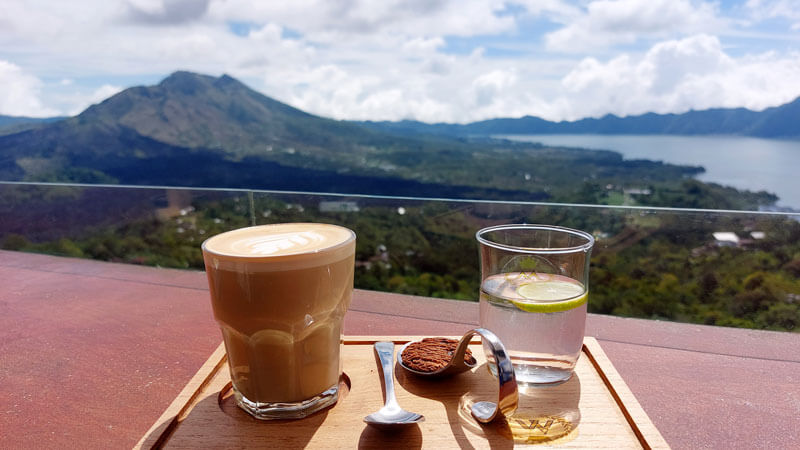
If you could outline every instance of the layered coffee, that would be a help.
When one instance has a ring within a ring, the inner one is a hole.
[[[351,230],[336,225],[305,223],[268,225],[240,229],[214,236],[202,244],[214,315],[220,325],[225,343],[234,391],[241,406],[258,417],[252,410],[279,412],[259,418],[295,417],[280,413],[281,405],[292,405],[304,411],[299,417],[311,412],[304,406],[326,397],[335,399],[341,367],[339,358],[343,318],[351,300],[353,284],[355,235]]]

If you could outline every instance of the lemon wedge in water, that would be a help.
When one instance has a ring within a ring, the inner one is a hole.
[[[556,279],[550,280],[536,281],[521,285],[517,290],[517,294],[523,299],[511,301],[515,306],[523,311],[548,313],[565,311],[576,308],[586,303],[588,296],[588,291],[584,291],[583,287],[579,283],[564,281]]]

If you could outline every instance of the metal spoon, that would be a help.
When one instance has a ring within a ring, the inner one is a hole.
[[[395,397],[393,373],[394,347],[394,342],[378,342],[373,345],[379,358],[383,375],[386,393],[384,406],[376,412],[364,417],[364,420],[367,424],[379,427],[387,428],[400,425],[408,425],[424,421],[424,416],[404,410],[400,407]]]
[[[397,354],[397,360],[399,365],[406,370],[416,375],[437,377],[457,374],[474,368],[476,364],[468,364],[463,358],[472,336],[477,334],[481,335],[483,341],[490,350],[497,367],[497,376],[499,383],[498,403],[485,401],[474,403],[471,408],[471,413],[475,419],[482,423],[489,423],[497,417],[499,412],[506,417],[513,414],[518,405],[518,389],[511,361],[502,343],[494,333],[484,328],[477,328],[467,332],[460,340],[450,360],[446,366],[438,370],[430,372],[424,372],[413,369],[405,365],[402,360],[402,353],[412,342],[405,344]]]

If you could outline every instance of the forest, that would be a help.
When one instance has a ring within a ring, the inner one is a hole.
[[[0,246],[5,249],[155,266],[203,270],[200,243],[216,233],[253,224],[307,221],[336,223],[353,229],[357,233],[356,288],[477,302],[479,285],[477,244],[473,236],[480,227],[503,223],[546,223],[581,229],[593,233],[597,239],[590,274],[590,312],[623,316],[759,329],[797,331],[800,324],[800,223],[795,216],[738,212],[715,212],[641,207],[637,208],[474,201],[435,201],[406,198],[347,197],[241,191],[220,191],[3,185],[0,208],[5,220]],[[714,188],[688,180],[680,188],[652,193],[653,198],[680,199],[700,207]],[[720,231],[733,232],[742,238],[737,245],[714,240],[713,233]]]

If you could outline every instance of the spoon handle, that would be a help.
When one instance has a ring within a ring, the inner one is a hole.
[[[504,346],[498,337],[492,332],[484,328],[475,328],[474,332],[481,335],[483,343],[487,344],[491,351],[496,364],[497,376],[499,383],[499,395],[498,404],[499,412],[505,416],[510,416],[515,412],[518,406],[518,388],[515,376],[513,364]]]
[[[382,370],[386,394],[385,405],[387,407],[399,408],[394,391],[393,366],[394,354],[394,342],[378,342],[373,345],[378,356]]]

